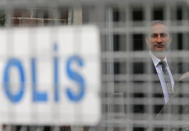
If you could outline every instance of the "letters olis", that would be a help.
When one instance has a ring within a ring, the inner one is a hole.
[[[60,73],[66,73],[66,76],[72,81],[76,83],[77,83],[78,92],[77,93],[72,91],[71,87],[67,87],[65,95],[67,96],[69,100],[73,102],[77,102],[81,101],[85,94],[86,86],[84,77],[78,72],[72,68],[71,68],[74,63],[79,69],[83,70],[85,66],[84,60],[78,55],[72,55],[67,58],[65,65],[65,67],[61,66],[62,64],[59,59],[60,56],[56,55],[54,55],[52,59],[53,64],[53,68],[51,69],[53,72],[53,93],[54,101],[56,102],[60,101],[60,93],[61,93],[60,89],[59,84],[61,80],[60,75]],[[26,83],[27,78],[26,77],[26,71],[23,65],[21,60],[18,58],[10,58],[5,64],[3,71],[3,91],[5,92],[6,96],[11,102],[16,103],[20,102],[23,98],[25,93]],[[32,101],[35,102],[44,102],[48,101],[49,97],[48,98],[48,93],[44,91],[39,91],[38,80],[37,72],[38,72],[37,66],[38,64],[38,59],[34,57],[30,57],[30,70],[31,74],[32,90]],[[10,79],[11,73],[11,69],[14,68],[18,71],[19,84],[19,88],[17,92],[13,93],[10,89],[11,83]],[[54,47],[53,50],[55,54],[58,50],[58,45],[54,43]],[[65,72],[60,72],[60,68],[64,68]]]

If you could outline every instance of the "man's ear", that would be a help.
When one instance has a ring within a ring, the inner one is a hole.
[[[172,37],[170,35],[167,42],[168,43],[167,47],[170,47],[170,45],[172,41]]]
[[[172,38],[173,37],[169,36],[169,45],[172,41]]]
[[[148,36],[147,38],[146,36],[145,41],[147,46],[149,49],[151,45],[150,44]]]

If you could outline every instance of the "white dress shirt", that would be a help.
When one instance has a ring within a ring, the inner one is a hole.
[[[164,77],[164,75],[161,65],[159,65],[159,62],[162,61],[158,58],[150,51],[149,53],[152,59],[153,63],[158,75],[162,89],[164,97],[165,104],[167,104],[169,100],[169,95],[167,89],[168,91],[167,87]],[[168,64],[167,61],[166,57],[162,60],[166,62],[166,67],[168,74],[170,78],[171,83],[172,91],[174,91],[174,80]]]

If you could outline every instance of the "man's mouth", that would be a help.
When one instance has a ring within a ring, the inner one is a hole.
[[[155,45],[156,48],[164,48],[164,45],[160,44]]]

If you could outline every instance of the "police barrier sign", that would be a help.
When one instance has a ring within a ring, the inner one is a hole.
[[[99,96],[100,82],[100,62],[99,33],[97,27],[89,26],[75,27],[67,26],[65,27],[51,27],[29,28],[19,28],[1,29],[0,32],[0,105],[0,123],[23,124],[39,124],[68,125],[66,124],[96,125],[100,118],[100,100]]]

